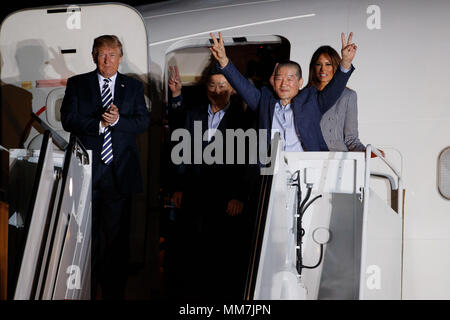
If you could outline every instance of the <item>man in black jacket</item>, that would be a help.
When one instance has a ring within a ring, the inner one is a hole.
[[[143,83],[117,72],[123,56],[122,44],[116,36],[105,35],[95,38],[92,53],[94,62],[97,66],[96,70],[85,74],[78,75],[68,79],[66,91],[61,109],[61,117],[63,128],[80,139],[85,148],[92,151],[92,268],[91,298],[96,298],[97,284],[101,285],[103,299],[123,299],[126,282],[126,273],[128,250],[130,207],[131,195],[142,191],[142,183],[136,139],[136,135],[146,130],[149,123],[149,116],[144,97]]]
[[[168,82],[172,95],[170,107],[184,117],[184,128],[191,138],[191,160],[176,167],[178,172],[172,199],[179,212],[176,219],[176,231],[174,235],[170,267],[173,289],[184,297],[197,298],[243,298],[249,242],[252,231],[249,213],[244,210],[247,201],[250,175],[248,166],[244,164],[237,164],[235,158],[232,163],[226,163],[227,155],[226,145],[234,143],[227,140],[226,129],[246,129],[250,128],[249,117],[240,103],[231,98],[235,92],[223,75],[214,66],[205,77],[206,94],[189,104],[181,95],[181,80],[176,69],[172,69],[172,75]],[[222,163],[205,163],[204,153],[218,159],[223,159]],[[214,151],[209,152],[219,135],[223,138],[223,143],[219,143]],[[201,130],[202,141],[194,141],[195,131]],[[234,156],[243,151],[235,148]],[[222,153],[220,157],[213,152]]]

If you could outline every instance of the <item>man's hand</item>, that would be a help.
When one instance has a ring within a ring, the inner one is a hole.
[[[379,149],[376,149],[381,153],[382,157],[386,158],[385,157],[385,152],[383,150]],[[375,158],[378,156],[373,152],[371,152],[371,158]]]
[[[101,122],[104,127],[110,125],[117,121],[119,114],[118,107],[113,104],[111,104],[107,111],[102,114],[102,120]],[[104,123],[106,123],[106,125],[104,126]]]
[[[181,80],[178,69],[176,66],[169,66],[169,77],[168,84],[170,89],[172,93],[172,97],[177,97],[182,94],[181,93],[182,85]]]
[[[238,214],[242,213],[243,208],[243,204],[241,201],[233,199],[228,202],[227,209],[227,214],[231,216],[240,215]]]
[[[183,194],[183,192],[177,191],[172,196],[171,200],[174,204],[175,208],[179,208],[178,209],[182,206],[181,205]]]
[[[221,32],[219,32],[219,41],[217,41],[217,40],[213,33],[210,33],[210,37],[211,37],[213,41],[213,45],[209,48],[211,52],[214,57],[218,62],[222,68],[226,66],[228,64],[229,60],[226,54],[225,48]]]
[[[345,34],[341,32],[342,51],[341,49],[342,59],[341,64],[343,68],[348,69],[350,70],[353,59],[354,58],[356,53],[357,47],[354,43],[351,42],[353,36],[353,32],[350,32],[347,42],[345,39]]]
[[[275,73],[279,63],[276,63],[272,74],[269,80],[269,81],[271,85],[273,89],[274,87],[274,83]]]

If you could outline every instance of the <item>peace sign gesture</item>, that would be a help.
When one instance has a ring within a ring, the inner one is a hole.
[[[228,56],[227,58],[226,53],[221,32],[219,32],[219,41],[217,41],[217,40],[213,33],[210,33],[210,37],[211,37],[213,41],[213,45],[209,48],[211,52],[214,57],[218,62],[222,68],[226,66],[228,63]]]
[[[342,59],[341,63],[344,68],[346,69],[350,69],[351,67],[352,61],[356,53],[357,47],[354,43],[351,42],[353,36],[353,32],[350,32],[347,42],[345,39],[345,33],[341,33],[342,50],[341,48]]]
[[[176,66],[169,66],[169,74],[170,74],[168,82],[169,87],[172,93],[172,97],[176,97],[180,95],[181,94],[182,84],[178,69]]]

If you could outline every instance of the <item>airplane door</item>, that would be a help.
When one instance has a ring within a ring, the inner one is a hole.
[[[257,81],[260,79],[269,79],[276,61],[288,60],[290,56],[290,43],[286,38],[276,35],[264,35],[262,36],[254,36],[224,37],[224,42],[227,47],[227,54],[239,70],[253,81],[257,87],[262,85]],[[169,66],[178,66],[183,87],[198,85],[204,70],[211,63],[209,47],[211,43],[209,38],[193,39],[182,40],[173,44],[167,49],[164,75],[166,80],[164,83],[167,102],[167,83]],[[263,75],[256,72],[257,70],[263,73],[269,73]]]
[[[0,48],[2,59],[1,77],[2,87],[2,145],[10,148],[19,147],[39,148],[42,140],[37,130],[32,127],[31,111],[35,113],[68,141],[69,137],[68,133],[63,131],[58,115],[67,79],[74,75],[91,71],[96,67],[92,59],[91,52],[94,38],[104,34],[116,34],[124,46],[124,55],[119,72],[138,78],[145,83],[148,83],[149,60],[146,29],[141,15],[132,7],[121,4],[96,4],[92,5],[44,7],[20,10],[6,17],[0,28]]]
[[[76,5],[63,5],[25,9],[13,13],[4,19],[0,27],[0,50],[2,63],[0,72],[2,104],[1,109],[0,144],[8,148],[18,148],[39,149],[43,139],[34,122],[32,112],[68,142],[70,134],[63,130],[60,120],[60,109],[66,86],[67,79],[75,75],[93,71],[96,67],[91,54],[94,39],[100,35],[111,34],[117,35],[123,45],[124,54],[118,71],[143,82],[146,101],[149,107],[149,55],[147,30],[141,14],[129,5],[114,3]],[[140,229],[147,224],[147,195],[143,193],[133,198],[135,210],[131,227],[133,235],[138,233],[138,240],[145,239],[146,230]],[[146,132],[140,136],[137,142],[140,152],[143,174],[147,179],[144,183],[144,190],[149,184],[149,176],[147,172],[148,140]],[[135,255],[140,257],[145,255],[145,244],[140,244],[134,247],[144,248]],[[1,161],[2,172],[8,172],[8,163]],[[132,251],[132,259],[137,259]]]

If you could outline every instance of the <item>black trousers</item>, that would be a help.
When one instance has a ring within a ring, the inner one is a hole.
[[[206,300],[215,300],[242,299],[244,295],[245,283],[248,260],[248,245],[245,234],[252,232],[248,228],[248,222],[245,212],[237,216],[228,216],[225,212],[227,201],[219,201],[215,199],[208,201],[206,196],[201,202],[198,198],[191,202],[188,196],[183,199],[187,205],[178,212],[167,258],[167,282],[170,298],[177,299]]]
[[[129,254],[129,239],[131,196],[118,193],[117,185],[113,170],[114,162],[107,166],[101,162],[98,170],[94,173],[92,195],[92,247],[91,260],[92,264],[91,299],[95,299],[97,295],[97,289],[99,285],[102,293],[102,299],[124,299],[128,272],[127,271]]]

